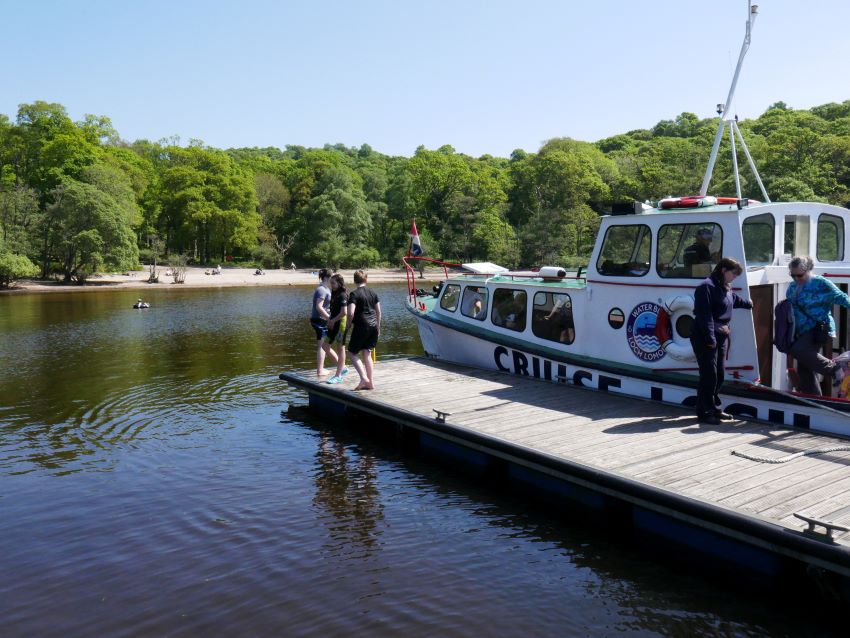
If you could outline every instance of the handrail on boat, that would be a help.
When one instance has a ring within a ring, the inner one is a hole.
[[[436,264],[443,267],[444,271],[444,277],[448,279],[448,268],[461,268],[462,264],[447,262],[440,260],[419,256],[407,255],[402,258],[405,267],[409,297],[409,302],[413,304],[416,308],[421,309],[416,287],[415,270],[410,262],[416,261]]]

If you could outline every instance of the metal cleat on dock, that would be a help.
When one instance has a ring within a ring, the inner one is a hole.
[[[831,543],[835,543],[833,535],[834,531],[845,532],[850,531],[850,528],[826,521],[821,520],[795,512],[793,516],[806,522],[809,526],[802,532],[808,535],[816,537]],[[825,528],[825,532],[816,531],[815,526],[820,526]]]
[[[451,413],[434,409],[432,410],[436,413],[435,418],[438,422],[442,423],[446,423],[446,417],[451,415]]]

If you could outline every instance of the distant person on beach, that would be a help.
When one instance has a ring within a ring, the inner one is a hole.
[[[317,377],[322,377],[328,374],[324,367],[326,355],[336,364],[338,356],[324,340],[326,334],[327,324],[330,314],[331,293],[329,287],[330,272],[323,267],[318,273],[320,283],[314,291],[312,305],[310,323],[315,332],[317,340]]]
[[[374,388],[374,370],[372,358],[372,350],[376,348],[377,342],[380,334],[381,314],[381,307],[377,294],[372,290],[366,287],[367,277],[363,270],[357,270],[354,274],[354,281],[358,288],[350,293],[348,301],[348,320],[352,326],[352,333],[347,350],[352,354],[352,362],[361,380],[355,390],[369,390]],[[360,354],[360,360],[356,357]]]
[[[735,418],[720,409],[719,392],[724,380],[725,370],[724,366],[730,333],[730,324],[734,308],[752,309],[753,303],[737,295],[731,288],[731,282],[743,272],[741,264],[733,258],[724,257],[717,264],[711,274],[696,287],[694,294],[694,324],[690,338],[699,368],[699,381],[696,406],[697,417],[700,422],[717,425],[722,421]]]
[[[327,325],[327,332],[324,340],[330,347],[334,348],[337,356],[337,365],[335,374],[325,383],[336,384],[343,382],[343,377],[348,371],[345,365],[345,340],[347,324],[347,306],[348,296],[343,277],[339,274],[333,274],[330,279],[331,299],[329,312],[330,316]]]
[[[796,360],[796,378],[792,376],[797,390],[804,393],[821,396],[821,389],[816,377],[816,373],[832,378],[833,374],[837,371],[835,362],[823,356],[821,350],[826,340],[835,335],[836,331],[832,310],[834,304],[850,308],[850,298],[828,279],[813,274],[814,261],[809,256],[793,257],[789,264],[789,274],[793,278],[786,291],[786,297],[793,305],[795,324],[795,340],[788,354]],[[821,328],[817,324],[824,324]]]

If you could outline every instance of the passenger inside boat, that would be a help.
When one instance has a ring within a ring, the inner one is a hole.
[[[483,287],[473,286],[467,286],[464,291],[461,311],[463,315],[479,320],[486,318],[487,310],[487,289]]]
[[[571,302],[568,295],[555,294],[555,302],[551,310],[544,320],[552,320],[553,316],[557,316],[557,324],[559,328],[559,341],[563,343],[571,343],[574,339],[574,324],[572,314]]]
[[[658,231],[657,263],[659,275],[664,278],[703,278],[708,276],[722,254],[722,230],[718,224],[680,224],[663,224]]]
[[[534,298],[534,305],[532,315],[532,331],[534,335],[540,338],[569,345],[575,341],[575,329],[571,299],[568,294],[562,293],[536,292]]]
[[[524,331],[526,322],[527,294],[524,290],[501,289],[494,290],[494,298],[493,309],[491,319],[494,325],[517,331]]]
[[[711,250],[711,246],[713,239],[713,231],[709,228],[702,228],[697,231],[694,242],[683,252],[683,260],[686,268],[691,268],[692,272],[695,265],[711,265],[719,259],[719,253],[712,254]]]

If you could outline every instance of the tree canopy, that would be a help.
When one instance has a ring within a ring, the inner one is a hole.
[[[85,115],[80,122],[71,121],[63,105],[38,101],[21,105],[14,119],[0,114],[0,252],[9,271],[29,273],[34,263],[42,275],[82,281],[94,271],[133,269],[143,257],[178,255],[194,263],[209,264],[234,259],[276,268],[294,261],[306,266],[364,267],[397,263],[409,246],[408,230],[415,217],[427,254],[449,260],[498,262],[508,266],[552,264],[571,265],[587,260],[601,217],[616,204],[698,192],[718,122],[717,118],[701,119],[690,113],[591,143],[565,138],[548,139],[535,153],[518,148],[507,158],[467,156],[447,144],[436,149],[418,148],[411,158],[384,155],[367,144],[356,146],[214,149],[195,139],[184,145],[177,139],[124,141],[106,116]],[[772,199],[822,201],[840,205],[850,204],[850,100],[798,111],[779,101],[758,118],[738,123]],[[725,195],[734,192],[728,139],[723,139],[711,191]],[[744,164],[741,178],[745,196],[760,198],[755,180]]]

